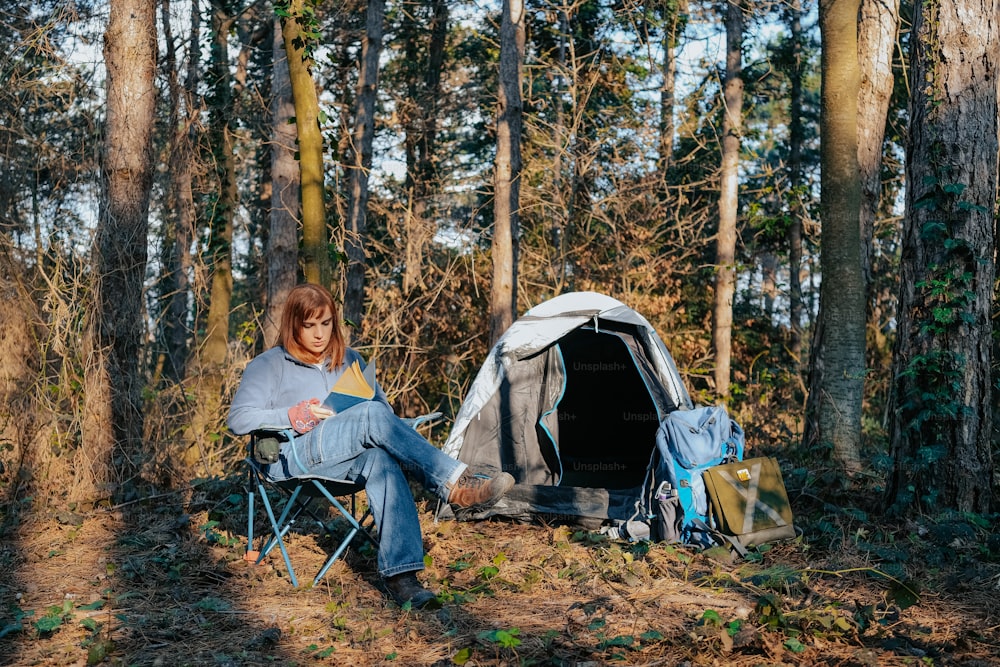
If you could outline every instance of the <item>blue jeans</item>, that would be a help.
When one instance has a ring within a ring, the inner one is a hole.
[[[466,468],[465,464],[445,455],[394,414],[388,406],[378,401],[366,401],[320,423],[311,431],[283,444],[279,461],[269,466],[267,474],[277,480],[302,476],[347,480],[364,485],[368,501],[376,523],[380,545],[378,556],[379,573],[384,577],[423,569],[423,543],[416,507],[404,472],[409,473],[428,490],[446,500],[451,486]]]

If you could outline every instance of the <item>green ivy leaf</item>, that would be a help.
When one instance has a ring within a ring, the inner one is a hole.
[[[49,614],[38,619],[34,624],[34,626],[39,633],[44,634],[52,632],[61,626],[63,622],[62,616],[60,615]]]
[[[806,650],[806,646],[800,641],[796,638],[791,638],[786,640],[783,644],[785,648],[786,648],[794,653],[801,653]]]
[[[722,621],[721,617],[717,611],[710,609],[703,611],[703,613],[700,620],[703,625],[720,626],[722,625]]]

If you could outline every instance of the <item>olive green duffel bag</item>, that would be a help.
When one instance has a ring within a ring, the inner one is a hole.
[[[744,556],[746,548],[784,539],[796,537],[792,512],[778,462],[772,457],[761,457],[715,466],[705,471],[703,475],[715,530],[722,534]]]

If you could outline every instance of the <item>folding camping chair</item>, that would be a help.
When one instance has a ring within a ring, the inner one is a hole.
[[[378,541],[374,534],[374,520],[368,508],[358,517],[357,494],[364,486],[348,480],[304,476],[275,481],[268,477],[257,455],[258,448],[268,440],[273,439],[269,444],[276,449],[280,442],[291,441],[296,435],[291,429],[263,427],[251,433],[246,461],[248,472],[247,498],[248,505],[247,551],[243,559],[259,564],[277,545],[286,565],[292,585],[298,588],[298,582],[284,539],[302,513],[314,520],[326,534],[335,539],[329,525],[320,518],[311,506],[313,499],[325,498],[349,524],[349,530],[323,565],[313,580],[313,587],[320,582],[329,569],[360,534],[378,548]],[[270,528],[259,551],[254,550],[255,495],[259,495],[266,512]],[[285,506],[277,518],[267,492],[268,488],[274,489],[286,498]],[[437,418],[442,413],[434,413],[404,420],[414,428],[425,421]],[[337,497],[350,496],[350,510]]]

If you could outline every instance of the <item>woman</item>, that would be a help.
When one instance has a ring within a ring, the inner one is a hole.
[[[414,609],[424,606],[436,596],[422,586],[414,574],[423,568],[423,543],[417,512],[404,470],[445,501],[460,507],[488,507],[501,498],[515,483],[507,472],[494,477],[473,474],[465,464],[442,453],[394,414],[380,386],[374,398],[336,414],[321,403],[347,367],[362,356],[346,345],[333,299],[326,289],[306,283],[291,290],[281,319],[278,344],[248,363],[232,402],[228,420],[229,429],[242,436],[264,426],[291,428],[298,434],[292,442],[283,443],[280,459],[264,471],[273,479],[313,476],[352,480],[363,484],[379,533],[378,567],[389,593],[400,605],[409,601]]]

